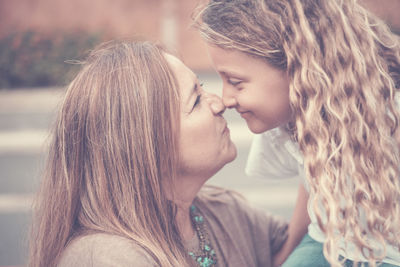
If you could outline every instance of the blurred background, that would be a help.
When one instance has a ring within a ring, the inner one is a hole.
[[[205,85],[206,90],[221,94],[221,82],[211,67],[205,46],[196,31],[190,28],[192,12],[203,0],[17,0],[0,0],[0,266],[25,266],[27,257],[27,236],[31,213],[30,208],[31,202],[40,180],[40,174],[44,164],[48,131],[64,92],[64,87],[72,78],[79,68],[77,60],[83,59],[88,50],[101,42],[113,39],[148,40],[161,43],[179,55],[187,65],[193,69]],[[224,113],[231,130],[231,136],[238,149],[238,159],[223,168],[209,183],[235,189],[247,197],[255,205],[289,220],[295,202],[298,182],[296,177],[283,181],[269,181],[245,176],[244,169],[252,135],[247,129],[245,122],[233,112],[228,110]],[[363,0],[364,5],[385,20],[394,32],[400,33],[400,0]]]

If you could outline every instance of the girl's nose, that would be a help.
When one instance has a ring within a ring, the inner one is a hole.
[[[237,104],[236,98],[235,97],[231,91],[230,89],[225,86],[224,85],[223,92],[222,101],[226,108],[234,108]]]
[[[210,93],[206,92],[208,93],[205,93],[207,102],[208,102],[212,111],[215,115],[222,115],[224,112],[226,108],[222,101],[222,99],[218,96],[214,94]]]

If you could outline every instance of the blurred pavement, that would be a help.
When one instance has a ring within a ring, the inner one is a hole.
[[[13,265],[22,265],[26,263],[27,253],[27,236],[30,219],[30,212],[31,202],[38,185],[40,175],[44,162],[49,127],[54,119],[55,113],[63,94],[63,90],[56,88],[47,88],[43,89],[23,89],[11,91],[0,91],[0,266]],[[256,206],[288,219],[291,215],[297,193],[297,180],[293,179],[282,182],[263,180],[246,177],[244,173],[244,168],[252,135],[247,128],[244,120],[233,111],[227,110],[225,114],[231,133],[231,137],[238,149],[238,156],[236,160],[226,166],[207,183],[221,186],[239,191]],[[220,94],[215,88],[221,88],[221,83],[215,75],[205,74],[200,74],[199,78],[204,84],[205,89]]]

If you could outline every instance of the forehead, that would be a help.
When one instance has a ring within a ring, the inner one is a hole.
[[[193,86],[196,82],[196,75],[180,60],[176,57],[170,54],[165,54],[165,57],[175,76],[179,86],[180,90],[181,98],[184,100],[188,98],[190,96]]]
[[[207,47],[209,54],[214,62],[214,63],[218,63],[220,65],[232,67],[237,66],[235,65],[240,66],[247,61],[253,59],[244,53],[236,50],[224,49],[217,46],[211,44],[207,44]]]
[[[231,50],[225,49],[212,45],[208,44],[207,47],[212,60],[213,64],[215,68],[218,72],[227,74],[230,76],[238,76],[241,78],[258,78],[262,77],[267,78],[272,78],[281,77],[285,71],[271,65],[264,60],[260,58],[246,54],[246,53],[236,50]]]
[[[221,48],[212,44],[207,44],[207,48],[212,61],[217,68],[217,70],[223,70],[227,69],[232,70],[240,70],[247,69],[253,72],[253,69],[249,69],[249,67],[256,68],[263,65],[267,64],[265,61],[259,58],[237,50],[233,49],[227,49]]]

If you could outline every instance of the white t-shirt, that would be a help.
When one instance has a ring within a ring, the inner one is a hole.
[[[276,128],[261,134],[254,135],[245,171],[248,176],[261,178],[274,179],[279,179],[292,178],[298,176],[302,179],[306,189],[309,191],[309,187],[305,178],[303,158],[297,143],[293,142],[287,132],[279,128]],[[316,216],[309,200],[308,207],[308,211],[311,221],[308,227],[308,234],[315,240],[322,243],[325,241],[325,236],[317,223]],[[342,239],[340,243],[341,255],[346,258],[352,260],[358,259],[363,261],[367,261],[366,259],[357,257],[356,253],[355,244]],[[386,245],[387,254],[382,262],[398,265],[400,265],[400,252],[392,246]],[[311,195],[308,199],[312,199]]]

